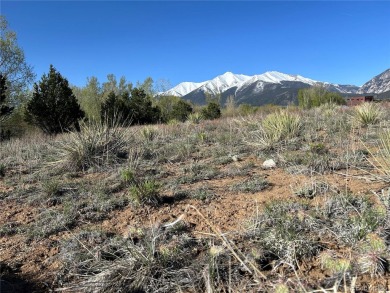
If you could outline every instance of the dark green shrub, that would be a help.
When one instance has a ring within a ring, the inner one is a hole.
[[[208,105],[201,110],[202,118],[212,120],[221,117],[221,109],[219,104],[213,101],[209,103],[208,104]]]
[[[111,91],[106,100],[101,107],[101,120],[108,124],[110,127],[116,124],[123,125],[127,125],[131,123],[132,114],[129,103],[129,95],[130,94],[126,93],[120,96]]]
[[[129,106],[131,110],[132,120],[133,124],[150,124],[157,123],[161,117],[161,113],[158,107],[152,105],[152,101],[151,97],[146,94],[144,90],[136,88],[131,90],[131,97],[129,101]]]
[[[34,84],[34,90],[32,99],[27,103],[26,116],[26,121],[37,126],[46,133],[51,134],[57,134],[74,128],[78,129],[78,120],[84,117],[84,113],[81,109],[66,79],[50,64],[50,70],[48,75],[43,75],[39,83]]]
[[[189,103],[182,100],[179,100],[173,107],[171,115],[169,120],[175,119],[179,121],[183,122],[187,120],[188,115],[192,113],[193,109],[191,105]]]
[[[6,94],[7,90],[6,81],[6,77],[4,76],[0,73],[0,122],[5,119],[5,117],[12,113],[13,107],[9,106],[7,103],[7,96]]]
[[[142,89],[135,88],[130,91],[123,92],[121,95],[117,95],[113,92],[110,93],[106,101],[102,104],[101,111],[101,119],[110,125],[115,124],[148,124],[157,123],[161,117],[161,113],[159,108],[152,105],[152,101],[150,96],[146,95]]]

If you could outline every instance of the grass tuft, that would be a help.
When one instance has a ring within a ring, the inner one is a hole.
[[[84,171],[92,167],[99,167],[117,163],[126,158],[127,152],[126,148],[127,142],[126,132],[117,126],[109,127],[103,124],[95,123],[90,124],[82,123],[80,132],[73,132],[63,137],[56,145],[55,156],[57,157],[51,161],[51,164],[60,166],[69,170],[76,171]]]

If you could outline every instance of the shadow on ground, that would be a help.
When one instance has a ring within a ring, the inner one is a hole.
[[[44,290],[40,289],[34,284],[18,276],[14,269],[5,264],[0,263],[0,293],[27,293],[40,292],[44,292]]]

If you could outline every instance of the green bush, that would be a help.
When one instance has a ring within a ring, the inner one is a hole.
[[[6,77],[1,74],[0,75],[0,123],[13,111],[13,107],[9,106],[7,102],[7,96],[6,94],[7,90],[6,81]]]
[[[217,102],[211,101],[213,102],[208,103],[208,105],[201,110],[201,114],[204,119],[212,120],[221,117],[221,110],[220,106]]]
[[[131,90],[131,94],[129,102],[129,106],[131,110],[132,124],[150,124],[157,123],[161,118],[161,112],[159,108],[155,106],[153,106],[151,96],[147,95],[144,90],[136,88]]]
[[[182,122],[186,121],[189,115],[192,113],[193,109],[191,105],[189,103],[182,100],[179,100],[173,107],[172,111],[169,117],[170,118],[169,120],[175,119]]]
[[[342,105],[347,104],[345,100],[340,94],[328,91],[327,91],[323,85],[316,85],[310,88],[300,89],[298,93],[298,102],[300,107],[307,109],[320,106],[320,105],[329,103]]]
[[[130,92],[126,91],[120,95],[118,95],[113,92],[110,93],[106,101],[101,105],[101,119],[110,125],[118,123],[122,125],[139,124],[148,124],[157,123],[161,117],[161,113],[159,108],[152,105],[151,97],[145,94],[145,92],[141,89],[134,88]]]
[[[34,84],[34,90],[32,99],[27,103],[26,116],[26,121],[37,126],[46,133],[51,134],[55,134],[67,131],[73,128],[78,128],[78,120],[84,117],[84,113],[81,109],[66,79],[50,64],[50,70],[48,75],[43,75],[40,82],[38,84]]]
[[[131,112],[130,108],[128,104],[128,95],[117,96],[114,92],[110,92],[110,93],[105,101],[101,106],[100,113],[102,121],[107,124],[111,126],[118,122],[122,125],[127,125],[131,124]]]

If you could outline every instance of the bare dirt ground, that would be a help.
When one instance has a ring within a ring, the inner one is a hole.
[[[60,257],[62,241],[75,237],[79,231],[90,230],[101,231],[125,239],[137,228],[161,227],[181,218],[190,230],[191,237],[209,239],[215,232],[200,214],[188,206],[193,206],[225,236],[237,240],[237,246],[245,250],[245,241],[236,235],[245,234],[252,218],[261,213],[267,204],[275,202],[287,202],[295,199],[315,206],[327,199],[320,197],[309,199],[297,199],[296,190],[311,182],[326,182],[327,186],[336,193],[350,193],[357,197],[369,196],[378,201],[374,194],[388,187],[388,182],[375,179],[372,175],[378,172],[372,168],[364,169],[353,165],[335,170],[331,168],[322,172],[304,172],[292,174],[284,164],[271,152],[257,154],[257,147],[252,147],[240,153],[240,147],[247,145],[243,142],[232,142],[232,138],[221,137],[227,129],[214,122],[184,130],[188,136],[201,132],[210,136],[209,142],[198,141],[184,142],[177,138],[171,139],[184,147],[192,147],[183,158],[177,159],[177,154],[182,150],[168,151],[150,163],[146,160],[137,167],[142,177],[152,174],[160,184],[160,195],[163,199],[159,205],[134,206],[128,198],[129,189],[123,182],[119,171],[126,168],[126,163],[113,167],[66,174],[50,173],[44,162],[31,166],[27,161],[15,163],[3,153],[1,157],[8,162],[5,176],[0,179],[0,238],[1,292],[46,292],[61,287],[61,276],[64,263]],[[322,266],[317,255],[299,261],[299,270],[308,278],[303,282],[308,285],[333,276]],[[73,218],[70,224],[60,223],[60,228],[41,235],[39,225],[57,225],[51,217],[45,222],[38,222],[44,211],[59,211]],[[385,272],[374,279],[368,274],[358,274],[357,285],[369,288],[388,287],[389,273]],[[255,178],[263,178],[267,183],[260,191],[251,185],[246,189],[239,186]],[[159,142],[145,142],[146,147],[158,148],[161,154],[169,143],[164,140]],[[271,156],[277,161],[277,168],[264,170],[261,163]],[[341,255],[347,255],[346,247],[330,243],[327,248],[334,248]],[[271,276],[275,272],[282,276],[281,267],[265,273]],[[310,153],[303,146],[309,144],[303,140],[301,154]],[[26,164],[24,172],[18,172],[19,164]],[[85,212],[89,205],[96,205],[96,210]],[[231,154],[238,154],[240,160],[231,160]],[[116,200],[107,207],[107,194],[110,200]],[[45,183],[55,179],[54,187]],[[104,189],[101,201],[97,195]],[[219,162],[220,158],[226,158],[226,162]],[[332,145],[326,139],[323,144]],[[291,270],[287,276],[295,276]],[[68,212],[74,204],[76,209]],[[167,130],[163,129],[165,139]],[[329,147],[335,151],[341,149]],[[180,192],[186,196],[177,196]],[[323,282],[317,288],[324,287]],[[268,287],[271,292],[275,287]]]

